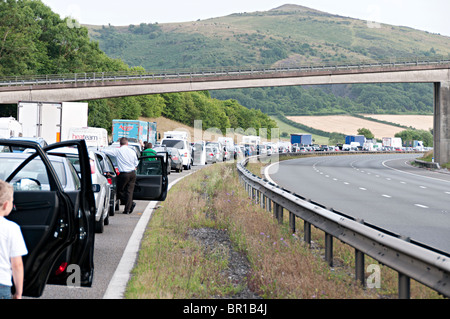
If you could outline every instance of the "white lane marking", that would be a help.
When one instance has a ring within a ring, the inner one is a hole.
[[[450,192],[445,192],[445,193],[450,195]]]
[[[415,206],[422,208],[430,208],[427,206],[419,204],[415,204]]]
[[[345,185],[349,185],[349,183],[348,182],[344,182]]]
[[[402,184],[406,184],[407,183],[403,181],[399,182]]]
[[[358,188],[361,190],[366,191],[368,189],[361,187]]]
[[[420,186],[420,188],[425,189],[428,187],[422,186]]]
[[[392,196],[384,194],[382,196],[387,198],[391,198]]]

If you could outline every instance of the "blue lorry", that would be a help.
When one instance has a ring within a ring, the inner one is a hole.
[[[291,134],[291,144],[305,145],[312,145],[312,136],[311,134],[307,134],[300,133],[296,134]]]
[[[363,147],[366,140],[365,136],[361,135],[349,135],[345,136],[345,144],[351,145],[352,142],[357,142],[359,143],[361,147]]]
[[[113,121],[112,133],[113,137],[113,142],[117,142],[120,138],[125,137],[131,142],[149,142],[155,145],[157,140],[157,122],[149,122],[137,120],[129,120],[117,119]]]

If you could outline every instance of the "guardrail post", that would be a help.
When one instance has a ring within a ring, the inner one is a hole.
[[[281,224],[283,223],[283,212],[284,208],[280,205],[278,205],[277,218],[278,223]]]
[[[365,264],[364,257],[365,259],[364,253],[363,253],[357,249],[355,249],[355,276],[357,281],[363,286],[365,286]]]
[[[410,299],[410,278],[407,276],[399,272],[398,275],[398,298],[401,299]]]
[[[279,206],[278,204],[274,202],[273,205],[273,217],[276,219],[278,219],[278,206]]]
[[[291,212],[289,210],[289,228],[291,232],[291,233],[295,233],[296,229],[295,220],[295,215]]]
[[[333,238],[331,234],[325,233],[325,259],[328,263],[331,268],[333,265]]]
[[[309,245],[311,245],[311,223],[306,221],[304,221],[304,241]]]

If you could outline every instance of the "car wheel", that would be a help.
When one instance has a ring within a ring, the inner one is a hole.
[[[103,214],[102,214],[99,221],[96,221],[95,226],[95,232],[98,233],[103,233],[104,231],[104,218]]]
[[[116,198],[116,194],[114,194],[114,198],[113,202],[109,207],[109,216],[114,216],[115,214],[116,207],[116,203],[117,199]]]

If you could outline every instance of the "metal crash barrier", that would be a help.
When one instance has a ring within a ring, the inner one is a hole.
[[[364,255],[368,255],[379,262],[398,272],[398,298],[403,299],[410,299],[410,278],[432,289],[446,297],[450,297],[450,256],[445,253],[411,240],[405,239],[391,232],[355,219],[333,210],[312,202],[253,174],[246,169],[249,159],[247,158],[237,164],[240,182],[245,188],[252,199],[263,208],[272,212],[274,217],[281,223],[283,222],[283,210],[289,211],[289,228],[294,234],[296,218],[304,220],[304,242],[311,244],[311,225],[325,232],[325,260],[331,267],[333,263],[333,239],[336,238],[355,249],[355,279],[365,286],[365,276]]]

